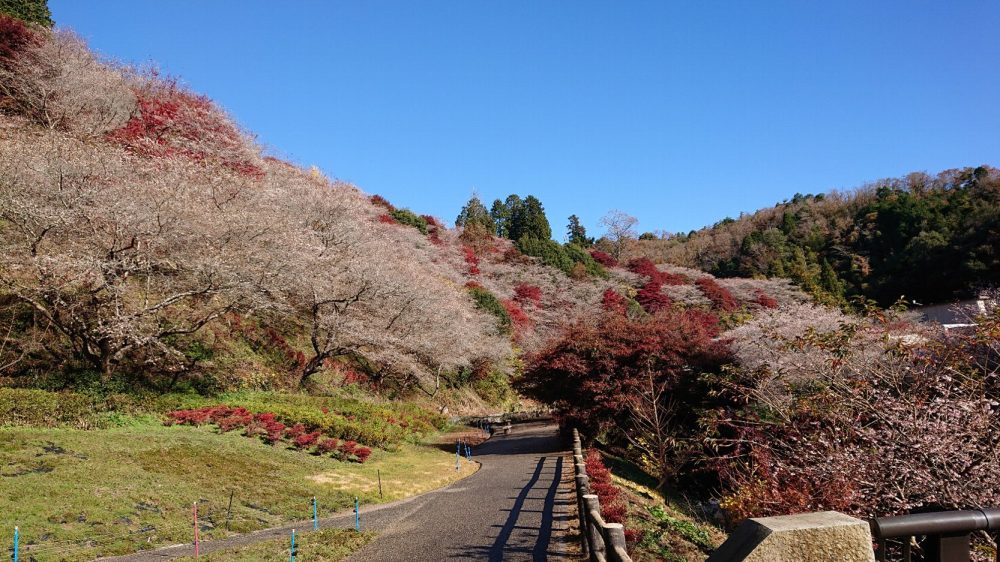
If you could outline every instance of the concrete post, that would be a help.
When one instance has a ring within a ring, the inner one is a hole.
[[[582,539],[582,548],[584,557],[589,556],[589,545],[586,506],[583,499],[584,495],[589,493],[589,479],[586,475],[578,474],[576,478],[577,495],[576,493],[580,530]]]
[[[625,536],[624,531],[624,526],[619,523],[605,523],[606,537],[606,541],[607,559],[612,562],[623,562],[627,560],[631,560],[627,553]]]
[[[875,562],[869,523],[837,512],[828,511],[784,516],[750,519],[741,524],[717,550],[708,558],[707,562],[825,562],[833,560],[840,562]]]
[[[602,530],[598,522],[600,515],[600,506],[598,496],[591,494],[585,494],[583,498],[585,506],[587,534],[590,544],[590,557],[593,562],[598,562],[606,557],[606,550]]]

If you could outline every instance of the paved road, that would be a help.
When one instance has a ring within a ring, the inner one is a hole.
[[[446,488],[421,496],[410,502],[386,509],[379,513],[380,522],[375,524],[380,536],[348,559],[354,561],[485,560],[491,561],[556,560],[563,558],[565,533],[573,502],[569,483],[572,471],[564,446],[558,438],[556,426],[549,424],[525,424],[515,426],[510,435],[497,435],[477,448],[474,459],[482,463],[482,468],[475,474]]]
[[[447,487],[412,498],[361,510],[362,528],[378,532],[377,538],[352,556],[351,561],[394,561],[481,560],[489,561],[558,560],[569,558],[563,552],[569,548],[565,530],[573,511],[571,458],[552,423],[516,424],[509,435],[498,434],[475,449],[473,459],[483,465],[478,472]],[[290,528],[305,528],[304,521],[296,524],[223,540],[202,542],[202,553],[289,535]],[[107,559],[119,562],[153,562],[194,554],[190,544]],[[354,513],[321,519],[320,527],[354,527]]]

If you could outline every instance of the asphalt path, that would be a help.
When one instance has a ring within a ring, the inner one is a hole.
[[[362,508],[360,516],[362,529],[376,531],[377,538],[347,559],[353,561],[408,561],[466,560],[505,561],[570,559],[566,553],[571,550],[567,529],[574,510],[571,455],[558,435],[558,427],[550,423],[515,424],[508,435],[499,433],[473,449],[473,460],[482,466],[475,474],[441,489],[395,502]],[[312,526],[310,520],[237,537],[200,543],[202,553],[288,536],[292,528],[306,530]],[[121,562],[154,562],[193,554],[193,546],[186,544],[102,560]],[[321,519],[320,528],[354,526],[354,512]]]
[[[498,434],[475,449],[474,459],[481,463],[481,469],[473,475],[450,486],[421,496],[410,502],[378,512],[382,522],[375,524],[379,536],[348,559],[354,561],[486,560],[490,561],[557,560],[566,558],[566,528],[573,509],[570,458],[558,436],[558,427],[552,424],[534,423],[515,425],[509,435]]]

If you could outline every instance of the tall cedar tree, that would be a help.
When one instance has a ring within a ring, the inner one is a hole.
[[[456,225],[467,228],[471,225],[478,225],[485,229],[492,234],[496,229],[496,225],[489,212],[478,197],[474,194],[462,209],[455,221]]]
[[[585,227],[581,224],[578,216],[574,214],[569,217],[569,221],[567,227],[567,239],[568,243],[577,245],[581,247],[587,248],[593,245],[593,238],[588,238]]]

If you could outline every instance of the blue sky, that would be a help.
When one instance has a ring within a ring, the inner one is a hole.
[[[151,62],[216,100],[277,156],[319,168],[400,205],[452,221],[474,189],[487,202],[515,193],[540,197],[559,240],[570,213],[578,214],[591,232],[599,234],[598,219],[613,207],[638,217],[640,230],[688,231],[804,193],[850,188],[884,177],[986,163],[1000,166],[1000,3],[990,0],[783,1],[445,1],[103,0],[49,0],[57,25],[74,29],[104,56],[127,62]]]

